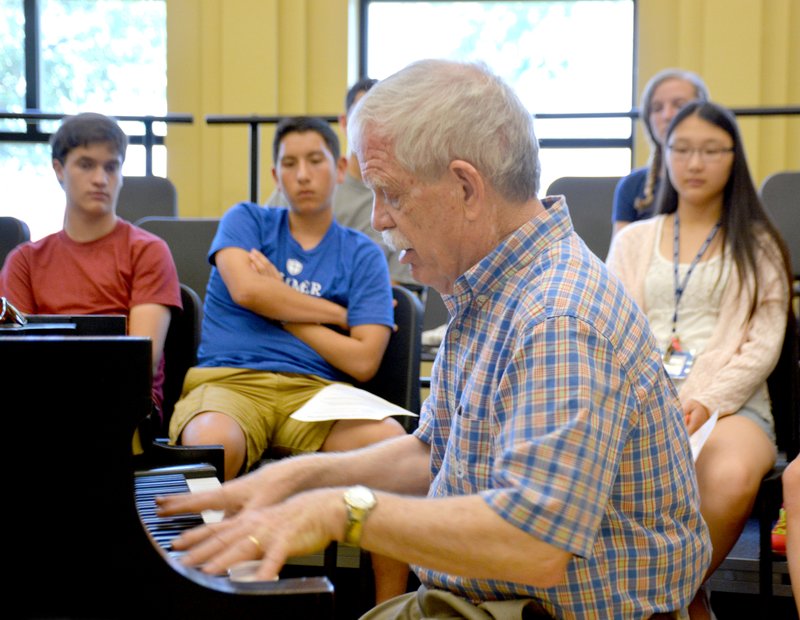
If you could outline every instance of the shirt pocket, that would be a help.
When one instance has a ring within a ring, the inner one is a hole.
[[[463,404],[459,404],[454,414],[443,465],[443,472],[453,492],[460,494],[470,494],[489,487],[491,468],[495,443],[489,418],[483,410],[478,411]]]

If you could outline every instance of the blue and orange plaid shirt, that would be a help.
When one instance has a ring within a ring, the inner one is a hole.
[[[656,612],[685,608],[699,587],[711,557],[710,538],[700,514],[694,467],[682,413],[646,320],[620,284],[574,232],[564,198],[544,200],[546,213],[528,222],[455,282],[453,295],[444,298],[452,318],[433,367],[431,396],[424,405],[416,436],[431,446],[432,497],[478,494],[505,520],[543,541],[573,554],[563,585],[545,589],[501,581],[464,578],[422,568],[415,569],[423,585],[445,589],[475,601],[534,597],[556,618],[645,618]]]

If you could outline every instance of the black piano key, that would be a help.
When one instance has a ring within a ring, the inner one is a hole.
[[[171,551],[171,542],[182,533],[204,523],[202,516],[196,513],[190,513],[165,517],[157,515],[156,496],[191,492],[183,474],[155,474],[153,475],[137,475],[134,481],[134,491],[136,507],[143,524],[155,542],[166,551]]]

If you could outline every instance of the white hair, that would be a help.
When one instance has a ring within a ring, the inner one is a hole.
[[[523,202],[536,197],[539,183],[538,143],[534,133],[532,117],[512,89],[482,63],[467,63],[443,60],[423,60],[414,63],[375,85],[356,105],[348,122],[348,141],[359,156],[364,133],[368,131],[389,142],[399,166],[423,181],[433,181],[441,177],[453,160],[460,159],[471,163],[501,196],[509,200]]]

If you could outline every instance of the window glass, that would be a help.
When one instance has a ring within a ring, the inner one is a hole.
[[[369,1],[368,26],[367,74],[376,78],[385,77],[417,58],[434,57],[484,61],[512,85],[526,106],[533,112],[615,112],[629,110],[631,101],[633,58],[633,0],[589,0],[482,2],[389,2]],[[626,134],[611,130],[618,137]]]
[[[633,83],[634,0],[488,1],[437,2],[364,0],[367,4],[366,63],[365,74],[381,80],[416,59],[431,57],[482,61],[511,84],[531,113],[627,112],[631,108]],[[621,176],[630,171],[631,151],[616,144],[616,148],[542,148],[542,191],[558,176]],[[631,139],[632,121],[625,117],[594,119],[540,119],[534,122],[538,139]]]
[[[25,77],[24,50],[24,17],[22,0],[2,0],[0,7],[0,109],[17,112],[25,108],[25,90],[26,86]],[[0,131],[24,131],[25,127],[23,122],[8,120],[0,120]]]
[[[62,114],[92,111],[113,115],[165,115],[167,111],[166,85],[166,6],[163,0],[38,0],[39,34],[38,58],[40,79],[38,109],[44,112]],[[0,141],[0,182],[5,194],[0,209],[0,215],[10,215],[25,220],[34,240],[60,229],[63,221],[64,195],[52,170],[49,144]],[[0,44],[2,48],[0,107],[10,111],[24,111],[28,85],[25,80],[25,19],[22,0],[2,0],[0,11]],[[123,169],[123,175],[143,175],[145,171],[145,151],[142,145],[130,145]],[[153,153],[153,173],[166,176],[166,155],[164,146],[155,146]],[[120,122],[122,128],[130,137],[144,134],[142,123]],[[0,125],[0,131],[24,133],[25,123],[10,121]],[[58,120],[38,123],[39,132],[49,133],[58,129]],[[155,134],[163,135],[167,132],[163,123],[155,123]]]
[[[20,144],[0,142],[0,178],[8,181],[9,196],[4,196],[0,215],[13,216],[26,222],[30,230],[32,240],[36,240],[59,229],[63,219],[65,200],[63,191],[58,183],[52,168],[49,144]]]
[[[167,113],[166,94],[166,8],[164,0],[40,0],[41,96],[40,109],[65,113],[89,111],[120,115],[142,114],[161,115]]]

